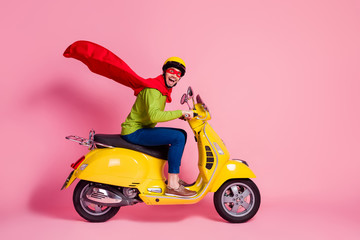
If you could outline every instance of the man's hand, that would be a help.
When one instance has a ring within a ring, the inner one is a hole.
[[[181,118],[181,119],[188,120],[192,119],[194,116],[194,112],[192,111],[182,111],[182,115],[183,114]]]

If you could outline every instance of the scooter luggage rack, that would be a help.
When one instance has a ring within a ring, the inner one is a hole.
[[[95,142],[94,139],[95,132],[94,130],[90,130],[89,135],[89,139],[88,139],[81,137],[73,135],[66,136],[65,138],[68,140],[79,143],[79,145],[85,146],[89,147],[90,150],[97,148],[96,145],[99,145],[108,148],[114,148],[114,146],[107,145],[102,143]]]

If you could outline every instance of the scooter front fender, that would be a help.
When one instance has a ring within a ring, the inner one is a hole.
[[[247,178],[253,178],[257,177],[255,175],[249,167],[245,164],[239,161],[235,160],[230,160],[226,162],[226,163],[222,168],[214,181],[214,182],[210,191],[215,192],[220,188],[222,184],[228,180],[232,179]]]

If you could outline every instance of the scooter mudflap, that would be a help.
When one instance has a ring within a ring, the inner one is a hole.
[[[62,187],[61,190],[62,190],[66,187],[70,180],[70,179],[72,176],[74,172],[74,169],[69,175],[65,181],[65,182]]]

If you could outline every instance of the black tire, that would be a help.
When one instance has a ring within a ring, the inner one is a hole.
[[[259,209],[261,200],[260,193],[257,187],[254,182],[249,179],[234,179],[226,182],[216,191],[213,198],[215,207],[219,215],[224,219],[229,222],[234,223],[240,223],[245,222],[254,217],[258,210]]]
[[[121,207],[111,207],[93,204],[85,201],[83,197],[84,196],[87,189],[89,188],[90,184],[94,184],[94,183],[82,180],[81,179],[74,190],[73,197],[73,202],[75,209],[81,217],[88,221],[93,222],[104,222],[116,215],[120,208]]]

